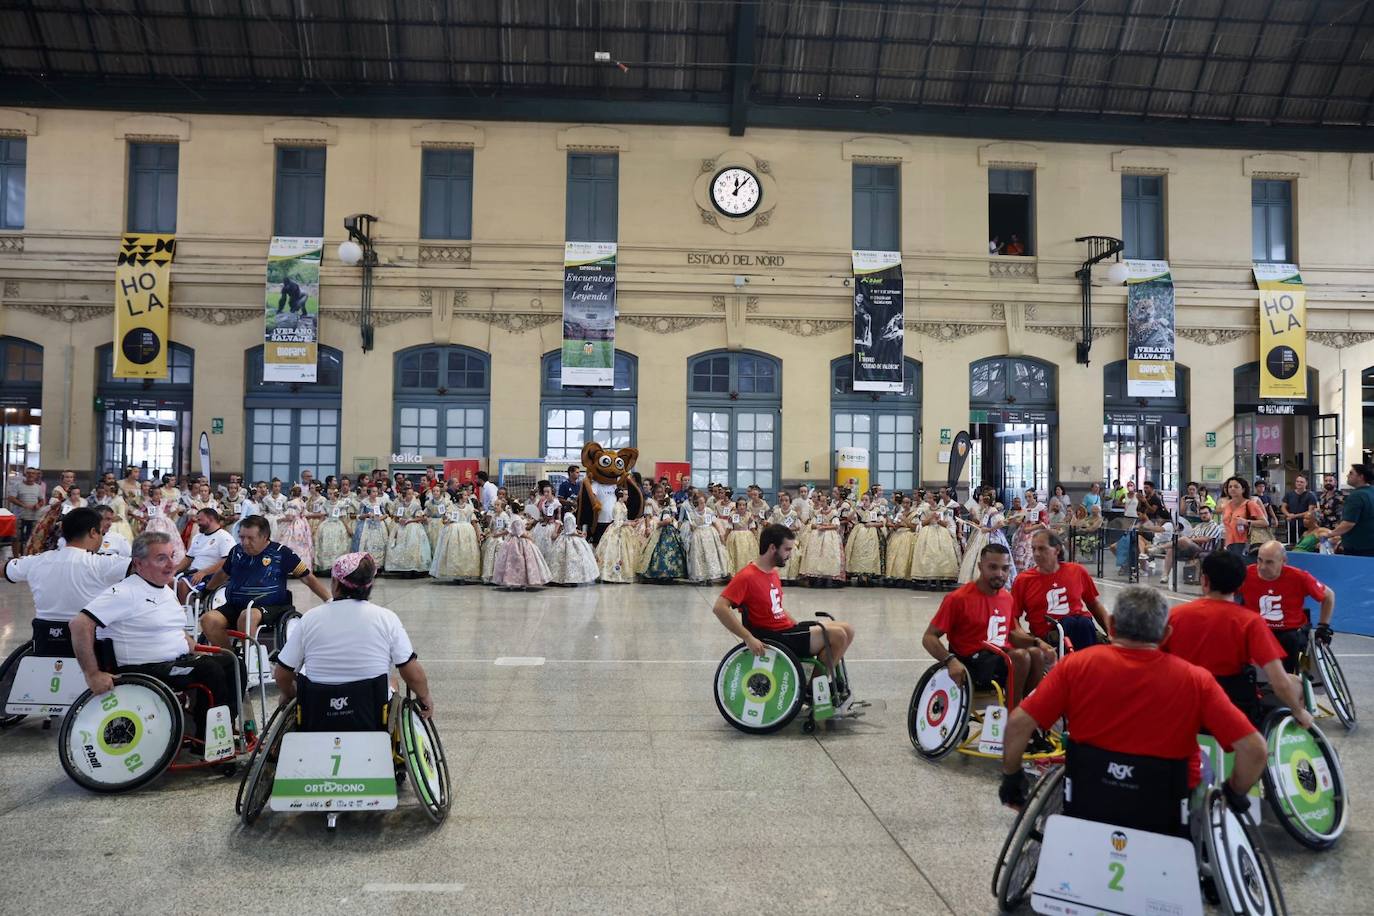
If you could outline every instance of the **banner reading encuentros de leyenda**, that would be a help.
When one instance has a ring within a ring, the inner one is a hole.
[[[1297,265],[1284,263],[1253,263],[1253,272],[1259,290],[1260,308],[1260,398],[1307,398],[1305,289]]]
[[[901,392],[904,387],[903,369],[904,339],[904,292],[900,252],[854,250],[852,254],[854,279],[853,322],[853,387],[855,391],[878,391]]]
[[[1129,270],[1127,293],[1127,396],[1132,397],[1174,397],[1175,391],[1175,294],[1167,261],[1143,260],[1125,260]]]
[[[162,379],[168,375],[167,353],[168,349],[170,293],[170,268],[175,254],[175,237],[171,235],[149,234],[122,235],[116,266],[116,285],[113,376],[117,378]]]
[[[616,242],[565,242],[563,314],[563,340],[561,352],[561,384],[566,385],[612,387],[614,383],[614,337],[616,313]]]
[[[320,273],[323,239],[304,237],[272,237],[266,274],[264,367],[263,381],[314,383],[317,379]]]

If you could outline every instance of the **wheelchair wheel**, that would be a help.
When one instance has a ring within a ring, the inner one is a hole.
[[[1200,858],[1199,865],[1201,873],[1211,877],[1220,898],[1220,911],[1231,916],[1287,916],[1286,904],[1271,861],[1247,815],[1238,815],[1229,808],[1220,789],[1214,787],[1208,791],[1202,804],[1200,837],[1195,836]]]
[[[266,806],[272,792],[281,744],[285,735],[296,728],[297,700],[293,698],[274,712],[261,740],[251,759],[239,788],[236,803],[236,812],[244,826],[252,825]]]
[[[290,632],[297,621],[301,619],[302,614],[293,609],[284,613],[276,622],[273,632],[274,644],[273,653],[280,652],[285,645]]]
[[[785,646],[765,640],[766,654],[756,658],[743,642],[730,651],[721,661],[715,676],[715,700],[722,717],[735,728],[750,734],[767,734],[777,731],[790,723],[801,709],[805,686],[801,663]]]
[[[64,770],[79,785],[94,792],[111,793],[127,791],[143,786],[164,772],[180,748],[183,735],[183,716],[181,704],[170,688],[155,678],[138,674],[119,675],[113,690],[97,697],[87,690],[73,703],[63,720],[58,743],[60,760]]]
[[[1312,659],[1333,710],[1346,729],[1352,729],[1357,725],[1355,706],[1342,670],[1336,657],[1330,646],[1312,637],[1311,642]]]
[[[422,717],[414,701],[408,697],[402,706],[401,721],[402,747],[413,790],[421,802],[427,816],[435,823],[440,823],[447,817],[451,804],[451,784],[446,758],[438,731],[433,722]]]
[[[968,733],[972,694],[951,677],[945,664],[937,662],[924,673],[913,691],[907,717],[909,737],[916,751],[929,760],[939,760],[955,749]]]
[[[1274,710],[1266,722],[1264,732],[1268,746],[1268,757],[1263,775],[1265,796],[1284,829],[1301,844],[1316,851],[1333,846],[1344,831],[1348,818],[1343,772],[1337,755],[1320,729],[1314,725],[1309,732],[1295,722],[1287,709]]]
[[[1056,767],[1045,774],[1035,785],[1026,803],[1009,832],[998,859],[992,882],[992,892],[996,896],[1003,911],[1011,911],[1019,907],[1029,893],[1035,877],[1045,826],[1049,817],[1062,812],[1064,799],[1064,771],[1062,767]]]
[[[8,701],[15,677],[21,660],[35,650],[31,640],[24,643],[13,651],[0,665],[0,728],[7,728],[20,723],[27,717],[23,714],[9,715],[4,713],[5,705]]]

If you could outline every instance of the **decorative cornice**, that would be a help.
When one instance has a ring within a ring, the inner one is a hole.
[[[24,236],[20,235],[0,235],[0,254],[23,254],[25,245]]]
[[[751,295],[746,297],[746,314],[753,314],[759,312],[759,305],[760,297],[756,295]],[[712,295],[712,309],[717,312],[724,312],[727,300],[727,296],[723,295]]]
[[[936,340],[946,342],[956,340],[986,331],[996,330],[1005,325],[999,324],[981,324],[909,320],[904,323],[905,328]]]
[[[1075,325],[1027,325],[1025,330],[1054,337],[1071,342],[1079,342],[1082,338],[1081,326]],[[1123,328],[1095,326],[1092,330],[1092,337],[1094,341],[1122,332]]]
[[[6,307],[36,315],[52,320],[70,323],[80,323],[101,318],[109,318],[113,313],[113,305],[99,305],[71,304],[67,305],[17,302],[9,302]],[[11,295],[8,281],[6,287],[6,296]],[[18,295],[17,283],[13,295]]]
[[[1350,331],[1309,331],[1309,339],[1324,346],[1335,349],[1342,349],[1374,340],[1374,332],[1348,330]]]
[[[991,308],[992,318],[996,321],[1006,321],[1006,309],[1004,303],[992,303]],[[1033,320],[1037,317],[1038,311],[1038,305],[1031,303],[1026,303],[1023,306],[1025,320]]]
[[[813,337],[831,333],[846,328],[853,329],[853,320],[823,319],[795,319],[759,318],[750,322],[773,328],[795,336],[804,337]]]
[[[990,278],[1038,279],[1037,262],[1013,256],[998,256],[989,259],[988,266],[988,273]]]
[[[1181,327],[1176,329],[1177,336],[1198,343],[1209,346],[1215,346],[1231,342],[1252,334],[1258,334],[1257,330],[1247,329],[1189,328]]]
[[[714,316],[662,316],[640,315],[621,315],[617,321],[631,326],[658,333],[674,333],[690,329],[706,323],[720,321],[724,319]]]
[[[218,326],[238,324],[255,319],[263,319],[263,311],[255,308],[180,307],[173,305],[173,314],[177,317],[185,317],[193,320]]]
[[[538,313],[503,311],[483,311],[455,309],[453,317],[483,322],[510,332],[517,334],[536,329],[545,325],[561,321],[561,313],[542,312]],[[428,311],[422,314],[429,315]]]
[[[433,310],[403,309],[374,309],[371,313],[372,324],[379,327],[391,325],[415,318],[430,318]],[[350,324],[359,324],[361,320],[361,309],[335,309],[321,309],[322,317]]]
[[[471,245],[420,245],[418,262],[422,265],[448,265],[469,266],[471,262]]]
[[[3,286],[3,294],[5,298],[13,298],[19,296],[19,292],[20,288],[17,280],[5,280]]]

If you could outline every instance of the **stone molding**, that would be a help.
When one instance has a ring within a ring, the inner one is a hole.
[[[1154,174],[1167,174],[1175,169],[1178,157],[1168,150],[1158,149],[1129,148],[1120,150],[1111,154],[1111,169],[1115,172]]]
[[[1032,258],[1025,258],[1013,256],[991,256],[988,262],[988,274],[990,278],[999,279],[1027,279],[1034,280],[1038,279],[1038,270],[1037,261]]]
[[[141,140],[172,141],[180,143],[189,142],[191,133],[191,123],[180,118],[162,115],[137,115],[117,120],[114,125],[114,139],[119,140]]]
[[[471,245],[435,245],[422,243],[419,247],[418,260],[422,266],[459,266],[466,267],[471,265]]]
[[[908,162],[913,160],[914,152],[910,144],[899,139],[877,136],[863,136],[842,142],[841,154],[843,161],[895,162]]]
[[[24,252],[25,244],[24,236],[20,235],[0,235],[0,254],[21,254]]]
[[[1308,159],[1299,156],[1282,153],[1259,153],[1244,157],[1242,161],[1242,174],[1249,177],[1306,178],[1308,174]]]
[[[371,316],[372,324],[378,327],[390,325],[417,318],[430,318],[432,313],[429,309],[422,310],[414,309],[372,309]],[[361,322],[361,309],[343,309],[321,308],[321,317],[355,325]]]
[[[1045,154],[1041,148],[1031,144],[1015,142],[996,142],[979,146],[978,151],[978,161],[980,168],[1008,166],[1035,169],[1040,167]]]
[[[557,149],[562,151],[571,150],[599,150],[625,152],[630,150],[630,135],[626,132],[615,128],[595,125],[579,125],[557,131],[556,140]]]
[[[480,149],[485,146],[485,132],[483,128],[461,123],[431,121],[414,127],[410,131],[410,143],[412,147],[447,148],[465,148]]]
[[[1208,346],[1216,346],[1231,342],[1250,335],[1258,334],[1258,329],[1212,328],[1189,328],[1181,327],[1176,329],[1176,335],[1181,338]]]
[[[0,135],[9,136],[36,136],[38,132],[38,117],[25,111],[14,109],[0,109]]]
[[[328,122],[310,119],[285,119],[268,124],[263,130],[263,143],[271,145],[333,146],[338,143],[338,128]]]
[[[642,315],[621,315],[617,321],[627,325],[656,333],[675,333],[697,327],[705,323],[723,321],[723,317],[713,316],[664,316]]]

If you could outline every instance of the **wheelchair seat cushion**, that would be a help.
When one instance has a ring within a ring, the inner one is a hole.
[[[1190,761],[1120,753],[1067,740],[1064,815],[1157,833],[1185,837],[1189,835],[1187,813]]]
[[[296,678],[298,703],[298,721],[301,731],[379,731],[388,728],[389,681],[386,675],[368,679],[338,684],[318,684],[299,674]]]

